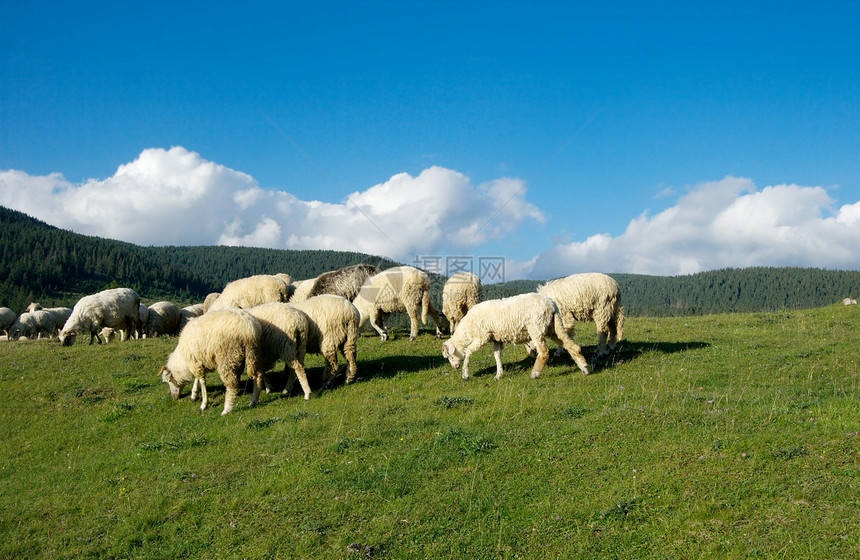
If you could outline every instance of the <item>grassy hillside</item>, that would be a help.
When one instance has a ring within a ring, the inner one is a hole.
[[[426,331],[411,344],[402,331],[386,344],[367,333],[359,342],[360,381],[324,392],[307,402],[297,395],[263,394],[259,407],[248,409],[249,394],[241,394],[235,412],[222,418],[223,388],[215,375],[209,376],[210,407],[204,414],[186,397],[174,402],[156,373],[177,342],[167,338],[65,348],[46,341],[0,344],[0,389],[7,399],[0,411],[0,557],[7,558],[553,558],[848,558],[860,556],[860,504],[856,486],[860,477],[860,392],[856,345],[860,321],[857,305],[808,310],[698,317],[629,319],[617,355],[593,365],[594,374],[583,377],[568,360],[553,358],[538,380],[528,378],[532,363],[521,346],[504,349],[505,377],[495,382],[491,348],[484,348],[472,363],[473,378],[465,382],[440,358],[440,343]],[[587,357],[596,349],[593,327],[582,325],[576,333]],[[313,355],[307,362],[314,383],[323,363]]]

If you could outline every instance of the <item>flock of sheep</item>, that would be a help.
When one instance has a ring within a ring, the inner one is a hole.
[[[549,357],[547,338],[556,342],[560,353],[566,350],[583,373],[588,375],[588,366],[579,346],[573,342],[574,321],[595,322],[599,336],[597,357],[611,352],[622,336],[624,316],[618,284],[607,275],[597,273],[577,274],[549,282],[532,293],[483,301],[481,281],[471,272],[451,275],[443,288],[441,316],[430,300],[430,278],[424,271],[406,265],[381,271],[372,265],[360,264],[325,273],[313,279],[294,281],[286,274],[252,276],[228,283],[221,292],[208,295],[206,302],[181,309],[167,301],[143,306],[137,293],[127,288],[110,289],[81,298],[73,308],[43,309],[35,303],[18,318],[9,308],[0,308],[0,328],[12,339],[57,333],[62,346],[73,345],[78,336],[90,335],[90,342],[112,339],[118,332],[122,340],[143,336],[178,335],[178,343],[159,373],[177,399],[185,386],[192,382],[191,401],[201,397],[201,411],[207,407],[206,372],[217,371],[226,389],[223,415],[234,409],[242,371],[253,381],[252,407],[257,403],[261,390],[273,390],[267,374],[281,359],[288,380],[284,393],[288,393],[297,379],[307,400],[312,394],[303,365],[306,353],[322,354],[327,362],[322,379],[325,387],[337,377],[339,351],[347,362],[346,384],[355,381],[357,370],[356,347],[361,327],[368,321],[384,341],[388,338],[387,319],[393,313],[407,313],[410,319],[410,341],[418,335],[419,324],[433,318],[438,339],[446,328],[452,335],[442,344],[442,354],[467,380],[469,357],[480,347],[492,341],[498,380],[502,374],[501,353],[504,343],[525,343],[530,354],[537,354],[531,377],[538,377]]]

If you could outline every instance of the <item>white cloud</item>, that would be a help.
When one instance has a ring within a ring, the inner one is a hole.
[[[58,174],[31,176],[18,170],[0,171],[0,204],[26,213],[61,228],[146,245],[194,245],[221,244],[303,249],[310,248],[352,250],[406,260],[415,255],[459,251],[511,234],[527,220],[544,220],[539,210],[525,200],[526,189],[522,180],[503,178],[475,186],[467,176],[442,167],[432,166],[415,177],[403,172],[385,182],[351,194],[343,202],[304,201],[287,192],[261,188],[251,176],[205,160],[200,155],[177,146],[170,149],[146,149],[133,162],[120,166],[112,177],[73,185]]]
[[[720,181],[699,184],[678,200],[676,204],[652,217],[646,213],[630,221],[624,234],[614,238],[606,234],[594,235],[582,242],[560,244],[538,256],[529,276],[536,278],[548,278],[589,270],[664,275],[686,274],[727,267],[768,266],[800,266],[847,269],[860,267],[860,253],[857,249],[857,241],[860,237],[860,203],[845,205],[834,213],[832,209],[834,202],[824,188],[793,185],[768,186],[759,191],[750,179],[727,177]]]

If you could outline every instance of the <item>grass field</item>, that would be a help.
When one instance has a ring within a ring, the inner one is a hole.
[[[860,309],[840,305],[816,310],[659,319],[628,317],[624,340],[613,357],[591,364],[594,374],[584,377],[567,358],[553,358],[539,379],[529,379],[532,362],[521,345],[505,347],[505,378],[496,382],[490,345],[473,358],[472,378],[465,382],[440,356],[441,343],[426,331],[413,343],[401,332],[384,344],[367,331],[359,343],[359,382],[325,391],[309,401],[295,395],[263,394],[259,407],[249,408],[250,394],[241,394],[234,412],[222,418],[223,387],[215,374],[209,375],[210,406],[204,414],[186,396],[174,402],[157,373],[177,340],[161,339],[65,348],[45,340],[0,344],[0,464],[0,558],[471,558],[860,558],[860,381],[858,377]],[[575,338],[590,358],[597,342],[591,325],[580,325]],[[319,356],[307,357],[312,380],[322,372]]]

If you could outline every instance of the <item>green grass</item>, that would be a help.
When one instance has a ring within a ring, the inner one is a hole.
[[[505,347],[505,375],[498,383],[490,346],[473,356],[471,380],[465,381],[441,357],[441,344],[426,331],[411,344],[402,331],[385,344],[367,332],[359,342],[359,381],[337,386],[306,402],[299,395],[263,394],[259,407],[249,408],[250,394],[241,393],[235,412],[221,418],[224,393],[218,375],[209,375],[210,406],[204,414],[186,396],[173,402],[157,371],[177,342],[168,338],[66,348],[44,341],[0,343],[0,536],[1,558],[562,558],[860,558],[860,435],[860,392],[857,307],[835,306],[806,311],[657,319],[628,318],[624,340],[613,357],[591,364],[594,374],[584,377],[568,359],[553,358],[538,380],[528,378],[533,361],[522,346]],[[592,325],[580,325],[576,338],[589,358],[597,344]],[[313,386],[323,370],[320,357],[306,360]]]

